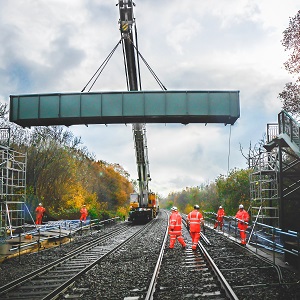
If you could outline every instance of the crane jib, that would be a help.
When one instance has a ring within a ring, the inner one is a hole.
[[[127,82],[130,91],[138,91],[137,69],[136,58],[139,54],[135,54],[135,49],[133,45],[133,30],[132,25],[134,24],[133,11],[133,2],[129,0],[127,1],[119,1],[120,21],[120,28],[122,36],[123,47],[125,48],[124,55],[125,66]],[[148,159],[146,136],[146,131],[145,124],[132,124],[133,136],[135,147],[137,168],[139,188],[139,207],[148,207],[148,182],[150,178],[149,164]]]

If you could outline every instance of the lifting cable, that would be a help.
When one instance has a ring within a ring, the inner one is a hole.
[[[228,163],[227,176],[228,178],[229,174],[230,160],[231,141],[231,126],[232,126],[230,123],[229,135],[228,148],[229,146],[228,151]]]
[[[149,70],[150,72],[153,76],[159,85],[162,89],[163,90],[167,90],[165,86],[163,84],[159,79],[158,77],[150,66],[144,58],[137,48],[133,43],[132,40],[131,42],[133,46],[136,50],[138,54],[141,58]]]
[[[121,42],[124,41],[122,37],[119,41],[100,66],[94,74],[81,91],[82,92],[84,92],[93,79],[95,78],[88,91],[89,93],[92,88],[99,77],[103,71],[105,67],[116,50],[118,46],[122,43],[125,70],[127,86],[128,89],[128,79],[126,63],[126,56],[124,52],[124,43]],[[138,71],[139,80],[140,88],[141,90],[141,78],[140,74],[139,57],[140,57],[145,64],[152,75],[161,88],[163,90],[167,90],[166,88],[160,80],[153,70],[139,51],[132,41],[130,41],[135,49],[137,53]],[[136,33],[136,39],[137,37],[137,31]]]
[[[97,70],[85,86],[81,91],[82,92],[84,92],[87,87],[96,75],[98,73],[99,73],[92,84],[88,91],[89,93],[91,89],[92,88],[102,72],[110,59],[121,42],[121,40],[120,40],[109,54],[104,61]]]

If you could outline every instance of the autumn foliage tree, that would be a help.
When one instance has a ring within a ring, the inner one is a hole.
[[[249,176],[252,169],[243,170],[239,170],[235,169],[230,172],[228,176],[221,175],[217,178],[216,183],[217,188],[219,196],[225,208],[228,215],[234,215],[238,209],[239,204],[243,204],[247,209],[250,205],[250,181]]]
[[[6,104],[0,104],[0,122],[2,127],[10,128],[11,135],[10,142],[10,146],[16,151],[27,154],[27,169],[26,175],[27,197],[26,201],[32,213],[39,202],[43,202],[48,214],[55,218],[79,218],[79,208],[85,203],[87,206],[91,217],[98,218],[105,216],[118,214],[123,216],[127,214],[129,207],[129,195],[133,190],[133,186],[130,180],[130,175],[118,164],[114,164],[101,160],[96,160],[93,154],[89,153],[86,147],[83,146],[80,138],[74,136],[72,132],[66,129],[62,126],[34,127],[31,129],[25,129],[13,123],[9,122],[7,116],[8,110]]]
[[[250,185],[249,176],[251,171],[250,169],[244,170],[239,170],[235,169],[230,172],[228,176],[220,175],[215,181],[205,185],[203,184],[196,187],[189,187],[180,192],[171,192],[163,202],[163,207],[170,209],[173,205],[177,206],[182,213],[188,214],[193,208],[195,204],[199,205],[201,211],[216,212],[220,205],[224,206],[227,215],[234,215],[238,209],[238,204],[243,203],[247,209],[250,205]]]
[[[186,189],[179,192],[173,192],[169,194],[167,198],[163,201],[162,205],[168,209],[172,206],[177,206],[182,213],[188,214],[193,208],[195,204],[199,205],[201,211],[214,211],[220,204],[220,200],[217,192],[215,183],[211,183],[207,185],[202,185],[195,187],[187,187]]]
[[[125,177],[115,170],[114,165],[101,161],[97,161],[84,149],[79,148],[79,142],[69,135],[62,131],[58,137],[54,138],[50,135],[43,135],[43,139],[38,144],[36,138],[34,144],[30,144],[27,148],[28,158],[28,186],[33,186],[32,190],[38,199],[43,199],[47,207],[49,212],[58,217],[68,214],[75,215],[83,204],[86,204],[90,213],[94,212],[92,217],[99,217],[101,211],[123,211],[128,209],[128,203],[129,195],[133,189],[129,179]]]
[[[300,71],[300,10],[294,17],[290,19],[288,28],[283,32],[283,36],[282,45],[284,46],[285,50],[290,52],[289,58],[284,64],[285,69],[291,74],[295,76],[295,82],[290,82],[286,84],[283,90],[279,95],[279,97],[283,103],[283,109],[291,113],[299,118],[300,114],[300,79],[299,75]]]

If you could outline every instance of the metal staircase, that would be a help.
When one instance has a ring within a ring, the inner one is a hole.
[[[300,124],[295,120],[286,112],[283,111],[278,114],[278,124],[267,124],[267,141],[258,155],[251,158],[251,165],[253,172],[250,177],[251,212],[253,219],[265,224],[289,230],[300,231],[300,220],[298,213],[300,210]]]

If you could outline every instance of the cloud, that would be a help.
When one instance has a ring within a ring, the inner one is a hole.
[[[166,196],[170,192],[214,180],[220,174],[227,174],[229,168],[246,168],[246,161],[240,151],[240,145],[246,150],[250,142],[255,145],[265,133],[267,123],[276,121],[282,105],[276,96],[290,78],[282,66],[287,57],[281,44],[282,32],[287,28],[289,21],[298,11],[299,5],[297,0],[273,0],[271,8],[269,0],[194,1],[190,0],[161,1],[157,0],[136,0],[134,10],[138,32],[139,50],[159,78],[168,90],[240,90],[241,116],[232,127],[221,124],[190,124],[186,126],[179,124],[147,124],[147,135],[151,177],[150,189]],[[112,0],[95,1],[44,0],[10,1],[0,0],[0,76],[1,84],[0,95],[3,101],[8,101],[9,94],[63,92],[80,92],[85,85],[120,39],[119,24],[119,9]],[[130,173],[132,178],[137,177],[132,129],[129,125],[110,125],[70,126],[75,135],[81,136],[84,143],[97,159],[120,164]],[[107,91],[126,90],[123,55],[120,45],[96,83],[92,91]],[[141,61],[142,90],[160,90],[159,85]]]

